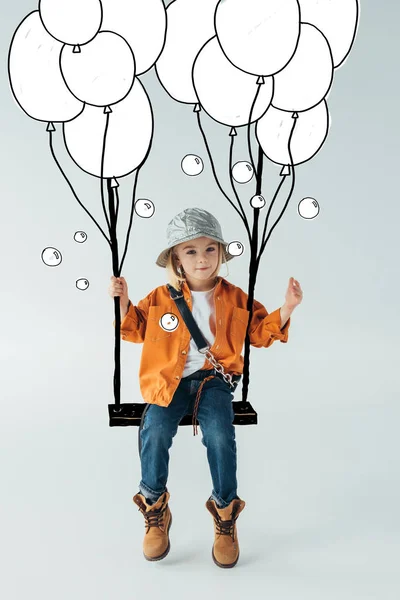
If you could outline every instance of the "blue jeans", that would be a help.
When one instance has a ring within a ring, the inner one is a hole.
[[[154,404],[148,404],[144,416],[142,426],[139,430],[139,442],[142,478],[139,485],[139,492],[154,503],[166,490],[169,462],[169,449],[177,432],[180,420],[188,413],[193,413],[197,392],[202,380],[208,376],[216,373],[214,369],[209,370],[200,370],[182,379],[169,406],[165,407]],[[207,449],[207,455],[213,487],[210,499],[214,499],[219,507],[227,507],[233,499],[237,498],[237,460],[235,434],[232,388],[221,377],[216,376],[204,384],[198,408],[198,420],[203,436],[201,441]],[[234,381],[238,381],[241,376],[235,376]]]

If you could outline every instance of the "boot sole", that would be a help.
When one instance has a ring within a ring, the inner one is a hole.
[[[170,550],[169,530],[170,530],[172,522],[172,514],[171,512],[171,516],[167,531],[168,539],[168,545],[166,549],[163,554],[157,557],[151,557],[147,556],[143,551],[143,554],[146,560],[151,561],[157,561],[161,560],[167,556]]]
[[[222,568],[231,568],[235,566],[239,559],[240,553],[239,551],[237,559],[232,563],[230,564],[225,564],[218,562],[214,554],[214,546],[212,549],[212,556],[214,563],[218,566]]]

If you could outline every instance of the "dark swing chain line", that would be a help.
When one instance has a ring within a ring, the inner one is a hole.
[[[253,213],[254,218],[253,223],[252,241],[251,242],[250,253],[249,282],[248,289],[247,308],[249,315],[248,324],[246,329],[244,361],[243,368],[242,403],[247,401],[248,392],[250,377],[250,326],[253,314],[254,292],[257,277],[256,260],[256,256],[258,244],[258,225],[260,210],[259,208],[254,208]],[[256,180],[256,194],[260,194],[262,186],[263,164],[264,152],[259,144],[258,162]]]
[[[255,258],[255,261],[251,260],[250,272],[249,295],[249,324],[251,320],[252,310],[251,301],[252,299],[261,257],[272,231],[282,216],[293,193],[295,182],[295,172],[290,145],[297,119],[295,119],[288,142],[288,149],[292,171],[292,183],[290,192],[282,212],[280,216],[269,234],[267,239],[262,241],[262,243],[259,256]],[[246,331],[242,391],[242,403],[247,400],[249,384],[250,360],[250,339],[249,328]],[[257,176],[257,193],[261,195],[262,181],[263,159],[263,152],[259,143],[259,160]],[[286,175],[280,183],[276,192],[266,219],[266,225],[268,220],[268,216],[274,202],[286,178]],[[258,219],[259,209],[254,210],[255,215],[254,228]],[[263,236],[265,236],[265,227]]]
[[[208,155],[211,165],[214,177],[219,188],[222,193],[226,198],[239,215],[245,226],[247,231],[250,238],[250,232],[248,224],[247,219],[243,217],[239,210],[233,203],[229,197],[225,192],[221,186],[216,173],[214,163],[212,157],[206,137],[202,127],[200,118],[200,114],[198,111],[197,116],[198,125],[202,135],[207,151]]]
[[[121,392],[121,370],[120,355],[121,345],[120,328],[121,324],[120,301],[118,296],[114,296],[115,332],[114,357],[114,364],[115,364],[113,380],[114,402],[115,406],[120,406]],[[117,226],[114,197],[115,197],[114,189],[112,186],[112,178],[107,178],[106,181],[107,185],[108,203],[111,226],[110,231],[112,246],[112,268],[114,275],[118,276],[118,243],[116,230]]]
[[[72,192],[76,200],[89,216],[98,228],[106,240],[111,248],[111,243],[110,239],[108,239],[106,235],[100,226],[94,218],[82,203],[79,199],[72,185],[57,159],[53,148],[52,131],[49,131],[49,144],[51,153],[53,158],[61,173],[66,181]]]

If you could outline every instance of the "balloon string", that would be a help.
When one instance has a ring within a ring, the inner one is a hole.
[[[129,224],[126,237],[125,249],[119,270],[119,275],[120,275],[128,248],[130,232],[132,227],[134,212],[136,192],[139,173],[142,167],[145,163],[150,153],[152,147],[154,130],[154,121],[153,123],[153,128],[151,137],[149,145],[146,153],[142,161],[138,166],[136,170],[135,182],[133,187],[132,198],[131,211]],[[153,114],[151,111],[152,118],[153,120]],[[139,77],[136,78],[140,81]],[[151,104],[150,107],[151,110]]]
[[[238,209],[233,203],[229,197],[225,192],[221,186],[216,173],[215,168],[212,157],[206,137],[202,127],[200,118],[200,114],[198,111],[197,116],[198,126],[199,126],[207,151],[210,161],[214,177],[219,188],[222,193],[226,198],[239,215],[245,226],[250,239],[251,237],[250,230],[247,221],[247,219],[243,219],[242,215]]]
[[[136,191],[138,179],[138,176],[144,161],[143,161],[136,171],[135,180],[133,189],[133,193],[131,211],[129,224],[126,237],[125,247],[120,267],[119,268],[119,275],[122,271],[123,263],[124,263],[125,257],[127,253],[128,246],[130,233],[133,221],[135,201]],[[119,205],[119,196],[117,190],[117,200]]]
[[[118,189],[117,187],[116,190],[116,222],[118,221],[118,216],[120,203]]]
[[[290,164],[292,173],[292,178],[291,187],[287,199],[283,208],[278,218],[272,227],[267,237],[262,243],[261,249],[257,258],[257,267],[258,267],[261,257],[265,249],[265,247],[274,229],[279,222],[282,217],[291,198],[294,190],[295,184],[295,170],[293,162],[293,158],[291,150],[291,142],[296,125],[297,121],[295,117],[293,126],[289,137],[288,144],[288,151],[290,160]],[[272,202],[267,214],[266,219],[263,235],[263,239],[265,237],[266,228],[269,215],[276,198],[287,176],[285,175],[279,185],[275,194]]]
[[[52,137],[52,131],[49,131],[49,142],[50,150],[54,160],[58,167],[61,173],[68,184],[75,198],[92,220],[99,229],[102,234],[110,246],[111,248],[111,242],[106,236],[104,232],[97,222],[90,213],[85,207],[79,199],[71,183],[62,168],[54,153]]]
[[[107,222],[109,232],[111,238],[111,228],[110,221],[107,214],[105,205],[104,194],[103,183],[104,185],[104,164],[105,154],[106,140],[109,123],[109,119],[110,113],[106,113],[106,122],[104,134],[103,139],[103,143],[101,161],[101,176],[100,181],[101,197],[104,214]]]
[[[266,216],[262,238],[258,260],[260,259],[262,253],[265,246],[266,241],[265,239],[266,231],[268,223],[269,216],[272,210],[273,206],[286,179],[287,175],[281,177],[281,180],[276,190],[269,208]]]
[[[234,181],[232,173],[233,161],[233,149],[235,137],[236,136],[232,136],[231,139],[230,149],[229,166],[229,172],[231,184],[232,188],[242,212],[243,216],[244,222],[248,224],[247,218],[239,197],[239,196],[235,187]],[[251,238],[249,226],[248,227],[248,232],[249,242],[251,245]]]
[[[255,174],[257,177],[257,172],[254,161],[252,153],[251,142],[250,134],[251,128],[251,121],[254,108],[261,88],[261,84],[258,84],[258,88],[253,102],[251,107],[248,126],[247,129],[247,137],[249,154],[251,162]]]

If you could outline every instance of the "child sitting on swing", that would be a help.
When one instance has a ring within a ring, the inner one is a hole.
[[[206,448],[213,489],[205,506],[213,517],[215,538],[212,553],[213,562],[222,569],[235,566],[240,555],[235,522],[246,504],[237,494],[237,463],[232,388],[197,348],[184,322],[177,317],[174,303],[166,285],[158,286],[135,306],[129,300],[126,279],[112,276],[108,295],[120,298],[121,320],[121,339],[143,344],[139,376],[141,393],[148,404],[139,433],[141,469],[139,492],[132,498],[145,518],[146,531],[142,550],[146,559],[151,561],[162,560],[170,550],[169,532],[172,517],[168,502],[170,497],[167,487],[169,452],[180,421],[187,413],[194,413],[201,427],[203,444]],[[159,255],[156,264],[167,269],[170,285],[182,292],[196,322],[210,346],[210,352],[231,376],[236,387],[243,370],[242,352],[249,316],[246,293],[218,275],[221,264],[234,258],[226,250],[220,225],[213,215],[203,209],[191,208],[183,211],[172,219],[167,228],[168,247]],[[270,347],[275,340],[287,343],[291,312],[302,301],[302,291],[299,282],[290,278],[284,306],[269,314],[263,305],[254,299],[250,331],[250,344],[255,347]]]

